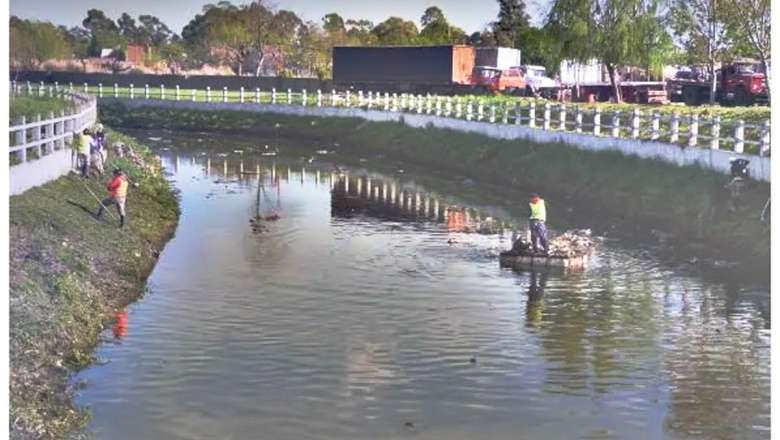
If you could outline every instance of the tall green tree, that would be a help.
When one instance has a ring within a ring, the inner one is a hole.
[[[726,53],[731,46],[726,20],[730,12],[726,0],[673,0],[670,9],[670,22],[679,40],[693,58],[707,65],[710,79],[710,86],[709,101],[711,105],[715,103],[717,85],[716,64]]]
[[[725,0],[727,12],[726,19],[726,25],[736,43],[751,56],[757,58],[762,65],[767,82],[768,90],[770,90],[770,71],[769,66],[771,58],[771,5],[770,0]]]
[[[520,47],[520,37],[529,26],[529,18],[525,10],[525,4],[524,0],[498,0],[499,6],[498,20],[492,24],[496,42],[499,46],[508,47]]]
[[[648,28],[655,32],[660,25],[656,0],[555,0],[546,24],[550,32],[557,36],[561,45],[561,56],[580,61],[587,61],[594,58],[602,62],[605,66],[609,75],[614,98],[618,103],[622,100],[617,73],[620,67],[630,65],[647,66],[648,51],[642,48],[646,44]],[[641,27],[636,24],[645,23]]]
[[[417,26],[414,22],[404,20],[398,17],[391,17],[386,20],[376,25],[371,32],[377,39],[377,44],[388,45],[409,45],[417,43],[419,34]]]
[[[88,52],[90,56],[99,56],[102,49],[107,48],[115,49],[124,46],[126,41],[119,32],[119,28],[113,20],[107,17],[103,11],[98,9],[91,9],[87,11],[87,16],[82,22],[83,27],[90,32],[90,43],[88,47]]]
[[[356,19],[349,19],[346,21],[347,35],[352,43],[362,45],[371,45],[376,44],[376,37],[371,32],[374,26],[371,21],[364,19],[354,20]]]
[[[435,6],[426,9],[420,21],[422,26],[419,36],[419,42],[426,44],[462,44],[466,39],[466,33],[461,29],[450,25],[441,9]]]
[[[62,29],[48,22],[40,22],[20,19],[12,15],[9,26],[9,40],[10,58],[15,64],[27,69],[34,68],[42,62],[51,59],[62,59],[72,56],[71,48]]]

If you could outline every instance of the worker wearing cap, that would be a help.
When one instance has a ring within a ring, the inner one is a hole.
[[[544,199],[540,198],[538,194],[534,193],[530,196],[529,206],[530,210],[529,221],[529,228],[531,232],[531,242],[534,253],[541,251],[546,254],[548,251],[547,233],[545,224],[546,220],[546,205]]]
[[[77,157],[77,167],[80,171],[82,177],[88,177],[89,158],[90,146],[92,139],[89,129],[84,129],[82,133],[74,133],[73,137],[75,150]]]
[[[97,123],[94,128],[94,134],[93,136],[98,146],[99,152],[104,163],[107,159],[106,134],[105,134],[103,125],[101,123]]]
[[[128,186],[128,181],[122,170],[117,168],[113,172],[113,177],[106,187],[110,195],[102,201],[96,217],[101,218],[104,208],[112,204],[116,206],[120,217],[120,227],[124,227],[126,211],[125,210],[125,205]]]

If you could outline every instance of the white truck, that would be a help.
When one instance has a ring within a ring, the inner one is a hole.
[[[545,67],[536,65],[525,65],[521,67],[525,73],[525,77],[527,85],[527,96],[540,96],[551,99],[556,98],[561,85],[553,79],[546,76],[546,71]]]

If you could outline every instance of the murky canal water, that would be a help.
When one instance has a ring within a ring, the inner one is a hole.
[[[461,199],[420,187],[407,175],[388,176],[351,170],[345,176],[321,163],[286,162],[283,158],[232,153],[228,158],[183,151],[162,151],[164,162],[181,192],[183,213],[175,238],[166,247],[150,279],[147,295],[121,315],[97,354],[108,363],[83,371],[76,379],[86,383],[77,400],[94,412],[90,431],[99,439],[183,439],[432,438],[550,439],[665,438],[749,439],[769,437],[769,350],[768,293],[708,281],[667,268],[645,252],[626,250],[626,243],[605,242],[585,273],[520,272],[499,268],[497,253],[510,245],[509,234],[473,234],[492,217],[494,224],[519,222],[498,205],[463,211]],[[262,232],[248,222],[258,212],[265,217],[278,212],[280,220],[262,222]]]

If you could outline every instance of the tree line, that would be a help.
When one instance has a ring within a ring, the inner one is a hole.
[[[556,73],[561,60],[589,61],[595,59],[604,64],[618,95],[617,72],[623,66],[636,66],[658,74],[666,64],[705,65],[713,79],[716,63],[742,56],[757,58],[765,67],[769,62],[770,0],[553,0],[540,26],[531,25],[524,0],[499,0],[499,14],[480,31],[470,34],[450,23],[442,10],[435,6],[427,8],[416,22],[392,16],[377,24],[365,19],[346,19],[335,12],[325,15],[319,22],[305,21],[293,11],[274,8],[265,0],[239,5],[226,1],[205,5],[177,35],[159,18],[149,15],[131,16],[125,12],[116,21],[98,9],[89,9],[80,26],[69,28],[42,21],[26,20],[10,17],[11,60],[15,65],[29,68],[48,59],[82,59],[99,56],[103,49],[114,49],[120,58],[130,43],[147,48],[147,63],[164,62],[174,70],[196,68],[206,64],[229,66],[236,74],[329,77],[331,73],[331,47],[341,45],[413,45],[468,44],[479,46],[500,46],[521,48],[524,64],[539,64]]]

